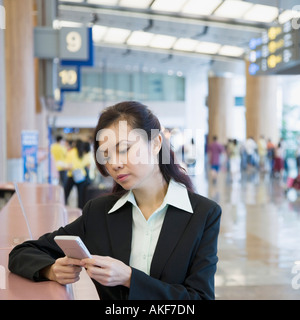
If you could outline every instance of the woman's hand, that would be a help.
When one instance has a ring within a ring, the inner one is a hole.
[[[79,276],[82,269],[83,264],[81,261],[83,260],[71,259],[73,258],[63,257],[65,258],[60,258],[55,261],[55,263],[48,267],[42,270],[42,274],[48,279],[54,281],[55,281],[63,285],[73,283],[78,281],[80,277]]]
[[[131,275],[132,271],[130,267],[119,260],[109,257],[99,256],[93,255],[91,259],[86,259],[80,260],[83,262],[89,276],[98,282],[105,286],[114,286],[121,285],[125,286],[129,288],[130,286]]]

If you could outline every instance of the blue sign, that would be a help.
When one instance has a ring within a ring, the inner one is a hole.
[[[23,173],[23,177],[24,181],[29,182],[37,182],[38,157],[38,131],[22,131],[22,135],[21,139],[22,147],[23,169],[24,167]]]
[[[94,47],[92,35],[92,28],[86,28],[87,35],[86,38],[87,39],[86,44],[80,40],[80,36],[78,32],[76,37],[73,36],[77,33],[73,31],[71,33],[71,37],[66,36],[69,41],[70,41],[69,45],[66,50],[73,51],[79,48],[79,45],[86,45],[87,53],[87,59],[83,60],[84,59],[80,59],[72,58],[64,59],[61,60],[61,65],[64,66],[94,66]],[[84,39],[84,37],[81,38]],[[78,29],[73,29],[76,30]]]

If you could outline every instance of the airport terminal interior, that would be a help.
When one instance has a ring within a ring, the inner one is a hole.
[[[35,202],[40,191],[24,200],[25,188],[42,187],[57,188],[59,200],[70,215],[80,215],[85,202],[112,189],[112,179],[102,177],[97,170],[93,156],[93,134],[100,114],[107,107],[123,101],[138,101],[149,107],[161,122],[165,136],[170,142],[179,162],[191,179],[198,193],[218,203],[222,209],[218,248],[218,262],[215,277],[215,299],[220,300],[300,300],[300,18],[300,0],[22,0],[0,0],[0,299],[19,298],[15,292],[6,293],[9,281],[19,281],[6,275],[6,280],[1,282],[2,265],[6,273],[7,250],[24,238],[24,234],[11,234],[15,242],[8,245],[3,235],[8,222],[10,232],[15,233],[6,214],[11,206],[17,206],[16,192],[20,188],[19,201],[22,209],[30,210],[29,200]],[[86,162],[85,186],[83,190],[68,182],[62,159],[56,159],[61,149],[67,155],[73,148],[82,148]],[[94,299],[94,293],[85,277],[86,284],[72,297],[83,299]],[[38,237],[56,225],[57,221],[42,230]],[[52,202],[44,195],[43,206]]]

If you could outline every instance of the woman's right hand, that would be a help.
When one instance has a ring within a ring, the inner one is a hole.
[[[79,275],[82,270],[83,262],[82,264],[81,260],[64,257],[65,258],[60,258],[55,261],[55,263],[50,266],[49,266],[42,270],[42,275],[43,273],[44,277],[50,280],[55,281],[63,285],[64,285],[76,282],[80,279]]]

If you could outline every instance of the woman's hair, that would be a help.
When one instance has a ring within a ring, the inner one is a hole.
[[[161,126],[157,117],[149,110],[147,106],[135,101],[126,101],[107,108],[101,114],[97,125],[95,129],[94,138],[94,155],[97,167],[101,174],[106,177],[110,175],[107,173],[105,166],[97,161],[97,151],[99,147],[99,142],[97,138],[99,130],[105,129],[109,127],[117,121],[124,120],[122,121],[127,121],[128,125],[133,129],[142,129],[147,133],[148,141],[150,141],[153,135],[153,132],[151,137],[151,130],[155,130],[161,134],[163,138],[162,145],[159,155],[159,167],[162,175],[167,183],[172,179],[185,185],[189,191],[194,192],[194,187],[189,177],[185,172],[185,171],[179,164],[175,163],[175,155],[169,144],[164,136],[161,132]],[[123,193],[125,191],[119,184],[115,183],[112,192],[115,193],[119,192]],[[162,161],[167,158],[169,161]]]
[[[82,140],[78,139],[77,141],[76,139],[76,148],[78,152],[78,156],[81,160],[84,154],[84,142]]]

